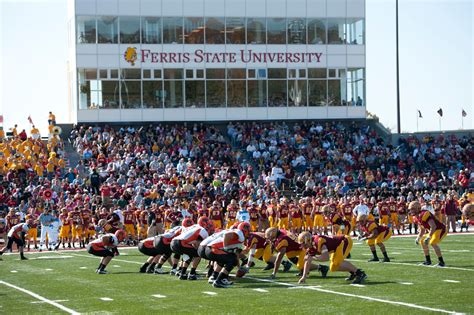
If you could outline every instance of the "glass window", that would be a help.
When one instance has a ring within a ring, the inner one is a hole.
[[[187,69],[186,72],[186,79],[190,79],[194,78],[194,71],[191,69]]]
[[[345,40],[344,23],[345,23],[344,19],[328,19],[328,33],[327,31],[328,44],[345,44]]]
[[[123,16],[119,18],[120,30],[120,43],[132,44],[133,43],[140,43],[140,17],[125,17]]]
[[[247,21],[247,43],[250,44],[265,44],[266,42],[266,23],[265,18],[248,18]]]
[[[206,78],[209,79],[225,79],[225,69],[206,69]]]
[[[226,22],[226,43],[229,44],[245,44],[245,19],[243,18],[237,18],[227,17]]]
[[[307,43],[306,34],[306,21],[305,19],[297,18],[288,18],[287,34],[288,38],[288,44],[305,44]]]
[[[206,88],[207,93],[206,97],[207,103],[207,107],[225,107],[226,105],[226,87],[225,80],[208,80],[206,81],[207,89]]]
[[[365,106],[365,90],[364,69],[362,68],[349,68],[347,72],[347,89],[348,101],[349,99],[348,105],[353,106]]]
[[[141,79],[141,73],[140,75],[141,70],[139,69],[122,69],[121,72],[122,79]]]
[[[327,69],[323,68],[309,68],[308,71],[308,78],[326,78],[327,76]]]
[[[88,109],[91,103],[91,96],[90,81],[84,81],[78,83],[79,94],[78,107],[81,110]]]
[[[245,107],[246,105],[246,81],[244,80],[227,80],[227,106],[230,107]]]
[[[111,70],[110,71],[110,78],[113,79],[118,79],[118,71],[117,69],[113,69]]]
[[[188,44],[204,44],[204,19],[201,17],[188,17],[184,18],[184,35],[185,43]]]
[[[336,76],[336,69],[328,69],[328,77],[331,78],[335,78]]]
[[[90,43],[95,44],[96,42],[96,19],[95,17],[83,16],[77,16],[77,43],[80,44]]]
[[[131,81],[125,80],[121,82],[121,108],[134,109],[141,108],[141,81]]]
[[[325,20],[317,19],[309,19],[308,22],[308,44],[326,44],[326,29]]]
[[[244,69],[227,69],[227,78],[230,79],[245,79],[246,77],[246,70]]]
[[[150,79],[151,77],[151,70],[149,69],[143,69],[142,72],[142,78],[145,79]]]
[[[186,105],[187,108],[205,108],[205,81],[201,80],[187,80],[185,83]]]
[[[287,78],[287,69],[281,68],[269,68],[268,71],[268,78],[272,79],[273,78]]]
[[[85,79],[88,80],[96,80],[97,78],[97,69],[85,69],[84,71],[85,75]]]
[[[163,44],[183,44],[183,17],[164,17],[163,20]]]
[[[164,69],[164,79],[183,79],[183,69]]]
[[[111,81],[103,80],[101,81],[102,85],[102,96],[103,108],[108,109],[118,108],[119,106],[119,81]]]
[[[327,104],[327,80],[309,80],[308,83],[308,94],[309,106],[326,106]]]
[[[335,80],[328,80],[328,105],[331,106],[339,106],[346,105],[346,101],[345,92],[346,88],[345,84],[345,80],[339,79]]]
[[[284,18],[268,18],[267,21],[267,28],[268,44],[286,44],[286,19]]]
[[[141,24],[142,43],[145,44],[161,44],[162,41],[161,36],[161,30],[162,30],[160,18],[156,17],[142,17]]]
[[[163,108],[163,84],[161,80],[156,81],[143,81],[143,108]]]
[[[91,99],[89,103],[90,105],[89,109],[94,109],[98,108],[102,106],[102,94],[101,81],[95,80],[91,80],[90,83],[91,95]]]
[[[204,70],[202,69],[197,69],[196,72],[196,78],[200,79],[204,79]]]
[[[183,107],[183,81],[181,80],[166,80],[168,81],[164,81],[164,85],[163,96],[165,103],[165,108],[176,108]]]
[[[107,79],[108,75],[107,77],[107,70],[105,69],[100,69],[99,72],[99,78],[102,79]]]
[[[307,104],[307,89],[306,84],[307,86],[306,80],[288,80],[288,100],[289,106],[306,106]]]
[[[118,26],[117,17],[111,16],[100,16],[97,21],[98,35],[98,43],[110,43],[108,44],[118,43]]]
[[[364,36],[365,32],[364,21],[365,20],[361,19],[348,18],[346,22],[346,26],[347,42],[349,44],[359,45],[363,45],[365,43]]]
[[[287,105],[287,81],[285,80],[268,80],[268,103],[270,107],[286,107]]]
[[[206,43],[209,44],[224,44],[225,42],[225,29],[224,18],[214,17],[209,17],[211,18],[206,18],[206,34],[205,32],[206,39]]]
[[[247,81],[248,91],[248,107],[266,107],[267,105],[267,81],[265,80],[249,80]]]
[[[162,77],[162,70],[160,69],[155,69],[154,71],[153,69],[154,78],[157,79],[161,79]]]

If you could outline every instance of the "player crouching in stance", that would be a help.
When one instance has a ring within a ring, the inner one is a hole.
[[[105,269],[108,264],[114,256],[120,255],[116,246],[125,239],[127,235],[124,230],[118,230],[113,234],[106,234],[98,239],[91,242],[87,245],[87,252],[92,255],[102,257],[101,261],[98,268],[97,267],[96,273],[101,274],[106,274],[108,273]]]
[[[447,234],[446,226],[437,219],[430,211],[423,207],[421,205],[418,201],[412,201],[409,205],[409,209],[410,215],[414,216],[414,222],[421,228],[415,242],[418,246],[421,242],[426,261],[421,264],[426,265],[430,265],[432,264],[430,256],[428,244],[432,246],[438,258],[438,263],[435,267],[444,267],[445,265],[439,245],[438,245]],[[429,234],[425,235],[427,230],[429,230]]]
[[[27,260],[27,259],[24,255],[23,249],[24,249],[25,240],[25,236],[28,232],[31,226],[27,223],[20,223],[15,225],[9,230],[9,231],[7,235],[8,236],[7,245],[0,250],[0,255],[1,255],[7,250],[11,250],[14,242],[17,245],[21,260]]]
[[[365,272],[357,268],[349,262],[345,261],[352,247],[352,239],[348,236],[332,236],[332,237],[320,235],[313,236],[308,232],[303,232],[298,236],[298,241],[306,251],[306,255],[304,261],[304,269],[301,277],[299,281],[300,284],[304,283],[312,267],[312,261],[314,260],[323,262],[324,261],[330,261],[330,272],[341,271],[346,271],[350,273],[350,276],[345,280],[352,281],[352,284],[359,284],[367,278]]]
[[[255,259],[264,261],[268,265],[262,270],[270,270],[274,268],[275,256],[272,255],[272,249],[271,243],[266,240],[264,233],[258,232],[252,232],[249,236],[245,243],[245,247],[242,253],[249,253],[247,264],[247,269],[249,269],[255,265],[253,260]],[[289,261],[281,261],[284,268],[283,272],[288,272],[292,265]]]
[[[180,234],[185,229],[195,224],[190,217],[183,220],[182,226],[179,225],[179,221],[176,221],[173,225],[171,229],[162,234],[139,241],[138,250],[145,255],[150,256],[148,259],[140,268],[140,273],[148,273],[163,274],[167,273],[162,268],[163,264],[169,259],[172,254],[170,246],[171,241]],[[172,266],[176,272],[177,261],[175,261]]]
[[[391,262],[387,254],[384,244],[392,235],[392,232],[390,228],[386,226],[382,226],[378,225],[375,221],[369,221],[367,215],[363,214],[358,214],[357,220],[362,234],[358,237],[359,241],[367,240],[367,244],[368,244],[373,255],[373,258],[368,261],[371,262],[378,262],[379,260],[376,250],[375,245],[379,246],[382,253],[384,257],[382,262]]]
[[[198,219],[198,224],[189,227],[178,236],[171,241],[171,249],[174,254],[175,252],[175,259],[179,259],[180,256],[183,256],[183,262],[179,271],[179,280],[197,280],[196,270],[200,260],[197,250],[201,242],[209,236],[213,231],[213,224],[211,220],[206,217],[202,217]],[[189,275],[187,275],[187,269],[190,263],[192,262],[191,270]]]
[[[296,236],[284,230],[273,227],[266,230],[265,233],[265,238],[272,243],[273,247],[277,252],[277,256],[274,265],[273,272],[270,279],[275,279],[281,263],[285,254],[288,259],[296,265],[299,271],[298,276],[302,276],[305,262],[305,252],[297,241]],[[307,266],[313,270],[319,270],[324,278],[327,274],[329,268],[324,265],[311,265]]]
[[[228,281],[228,276],[234,267],[239,265],[239,257],[245,241],[248,237],[251,230],[251,225],[247,222],[241,222],[236,229],[232,229],[219,232],[217,237],[211,237],[210,240],[205,242],[205,246],[201,246],[199,250],[201,257],[215,262],[217,265],[211,278],[215,279],[212,284],[216,288],[227,288],[234,283]]]

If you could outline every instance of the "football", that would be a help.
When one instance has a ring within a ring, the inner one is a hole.
[[[244,267],[240,267],[237,271],[236,273],[236,277],[238,278],[242,278],[248,271],[248,269]]]

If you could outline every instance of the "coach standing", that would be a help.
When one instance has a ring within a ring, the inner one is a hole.
[[[51,214],[51,210],[49,208],[45,208],[43,213],[42,213],[38,219],[40,223],[41,227],[40,242],[40,246],[39,251],[42,251],[48,231],[50,228],[50,226],[55,219],[55,217]]]
[[[449,226],[451,225],[452,232],[456,233],[456,215],[458,211],[458,207],[456,202],[453,197],[454,197],[453,192],[450,192],[447,196],[445,204],[443,209],[442,210],[443,215],[445,215],[445,222],[447,230],[449,231]]]

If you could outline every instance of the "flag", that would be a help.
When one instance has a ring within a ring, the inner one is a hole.
[[[3,123],[3,115],[0,115],[0,123]]]
[[[35,125],[34,124],[32,120],[31,116],[28,116],[28,120],[31,125]]]
[[[443,111],[441,107],[437,112],[440,116],[441,118],[443,115]]]
[[[467,115],[466,111],[463,109],[462,110],[462,117],[466,117]]]
[[[423,118],[422,114],[420,110],[418,110],[418,118]]]

